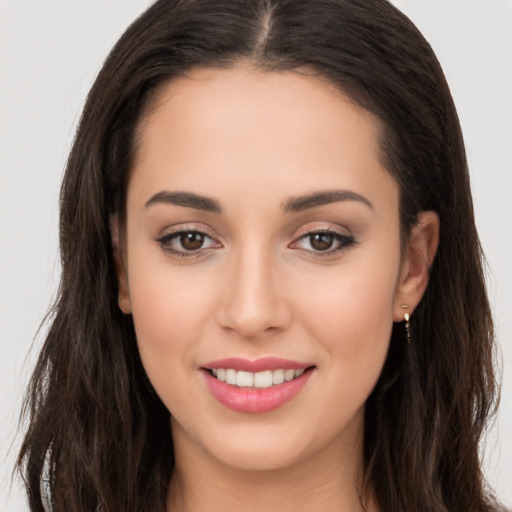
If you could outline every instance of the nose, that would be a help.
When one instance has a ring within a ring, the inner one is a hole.
[[[292,318],[291,308],[285,292],[282,273],[271,255],[262,250],[252,250],[248,249],[242,253],[233,257],[223,286],[224,294],[220,311],[220,323],[223,328],[237,333],[240,338],[252,340],[271,332],[279,332],[287,328]]]

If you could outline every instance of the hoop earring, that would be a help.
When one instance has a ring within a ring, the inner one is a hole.
[[[411,344],[410,328],[410,324],[409,319],[410,321],[410,316],[406,311],[404,314],[405,329],[406,331],[407,344]],[[410,307],[406,304],[404,304],[400,306],[402,309],[406,310]]]

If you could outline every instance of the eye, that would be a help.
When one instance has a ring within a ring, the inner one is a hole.
[[[185,232],[176,237],[181,247],[187,251],[194,251],[200,249],[203,245],[205,241],[206,236],[202,233],[198,232]]]
[[[292,248],[299,248],[315,254],[316,255],[327,255],[336,253],[355,244],[354,236],[342,234],[331,230],[323,230],[308,233],[302,236],[292,244]]]
[[[203,250],[220,246],[221,245],[205,233],[197,230],[182,230],[162,236],[156,240],[164,250],[178,256],[193,256]]]
[[[325,251],[331,249],[334,244],[336,240],[335,236],[330,233],[317,233],[309,235],[307,238],[309,243],[313,250],[321,251]]]

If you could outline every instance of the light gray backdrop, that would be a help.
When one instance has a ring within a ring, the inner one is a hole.
[[[19,443],[16,424],[22,395],[41,340],[37,339],[31,354],[27,356],[33,338],[55,292],[59,276],[57,245],[58,192],[62,171],[85,96],[106,54],[130,21],[149,5],[149,0],[0,0],[0,492],[0,512],[21,512],[27,510],[20,486],[15,482],[10,490],[10,473]],[[506,504],[512,506],[512,120],[512,0],[395,0],[396,4],[418,25],[434,48],[446,72],[460,114],[469,154],[478,226],[489,263],[489,290],[494,309],[503,355],[503,391],[501,411],[484,447],[486,474]]]

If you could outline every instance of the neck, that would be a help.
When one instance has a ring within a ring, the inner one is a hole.
[[[269,470],[248,470],[230,466],[210,456],[193,442],[182,437],[179,427],[174,426],[173,431],[175,446],[176,464],[171,481],[167,502],[167,512],[223,512],[227,510],[244,510],[244,512],[280,512],[284,510],[293,510],[297,512],[335,512],[378,512],[372,497],[361,497],[362,467],[362,442],[338,443],[337,449],[330,445],[312,455],[285,467]]]

